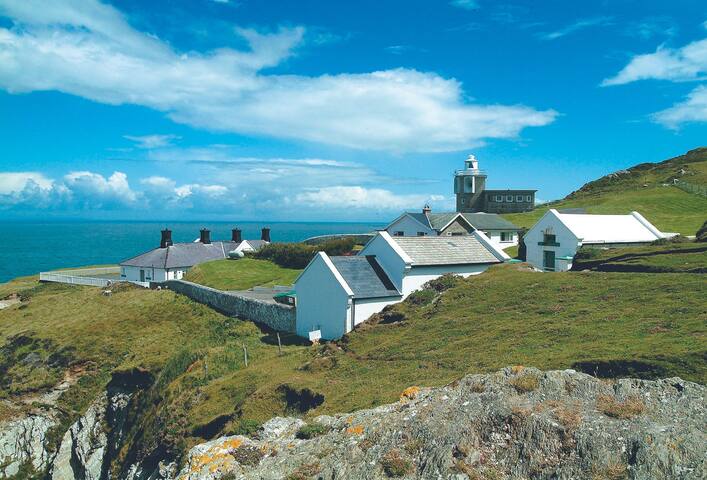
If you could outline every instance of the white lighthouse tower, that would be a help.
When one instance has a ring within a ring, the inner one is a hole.
[[[476,212],[483,211],[483,201],[482,192],[485,190],[487,174],[483,171],[479,169],[478,161],[474,155],[471,153],[465,161],[465,168],[462,170],[456,170],[454,178],[454,191],[456,195],[456,208],[457,212]]]

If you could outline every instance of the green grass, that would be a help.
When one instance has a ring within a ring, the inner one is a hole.
[[[274,416],[302,412],[289,396],[323,395],[324,401],[307,415],[350,411],[394,401],[407,386],[440,386],[471,372],[486,372],[517,363],[547,369],[587,365],[612,365],[617,371],[644,376],[678,376],[704,384],[707,379],[705,336],[707,332],[707,284],[703,276],[693,274],[575,273],[541,274],[524,269],[522,265],[505,265],[468,279],[439,284],[440,294],[421,295],[391,308],[382,322],[369,322],[339,342],[305,347],[292,336],[282,335],[283,351],[279,353],[275,336],[251,323],[228,318],[168,290],[152,291],[131,287],[117,287],[111,297],[103,297],[99,289],[51,284],[40,285],[28,278],[0,286],[0,292],[22,291],[25,302],[0,311],[0,348],[4,345],[0,379],[13,388],[2,388],[2,396],[9,399],[45,390],[63,375],[62,367],[47,367],[49,354],[64,351],[70,364],[85,366],[84,378],[62,397],[61,405],[68,413],[67,424],[92,401],[109,380],[112,372],[142,368],[156,380],[136,408],[137,423],[128,438],[139,438],[144,450],[159,445],[180,451],[216,434],[252,432],[256,425]],[[30,373],[20,362],[30,352],[37,352],[45,363]],[[24,335],[33,341],[7,349],[17,335]],[[243,345],[248,349],[249,366],[243,364]]]
[[[687,242],[685,243],[669,243],[658,245],[603,250],[596,248],[583,248],[575,259],[573,267],[576,270],[619,271],[638,271],[660,273],[670,272],[701,273],[707,273],[707,243],[701,242]]]
[[[269,261],[250,258],[246,257],[238,260],[218,260],[201,264],[194,267],[185,275],[185,280],[223,290],[245,290],[257,286],[291,285],[302,270],[283,268]]]
[[[655,164],[642,164],[628,169],[626,173],[615,176],[607,176],[587,184],[562,200],[541,206],[530,212],[515,214],[506,214],[502,216],[519,226],[529,228],[550,208],[585,208],[588,213],[603,214],[626,214],[636,210],[662,231],[693,235],[707,218],[707,198],[681,190],[673,186],[665,186],[675,177],[697,185],[707,185],[707,148],[693,150],[685,155]]]

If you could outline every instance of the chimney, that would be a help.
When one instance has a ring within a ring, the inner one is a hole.
[[[210,231],[204,228],[200,230],[200,242],[204,244],[209,244],[211,243],[210,236]]]
[[[240,229],[236,228],[232,230],[232,242],[239,243],[239,245],[242,241],[242,233]]]
[[[431,212],[431,207],[428,205],[430,204],[425,204],[422,210],[422,213],[426,215],[430,214]]]
[[[270,242],[270,228],[264,227],[266,228],[262,228],[261,239],[262,240],[268,242]]]
[[[161,231],[161,235],[160,248],[165,248],[169,246],[173,245],[172,238],[171,234],[172,234],[171,230],[167,229],[165,229]]]

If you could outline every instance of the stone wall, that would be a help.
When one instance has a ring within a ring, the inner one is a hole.
[[[258,323],[263,324],[275,330],[286,332],[296,332],[296,315],[294,307],[286,305],[266,302],[259,300],[242,296],[235,293],[222,291],[183,280],[171,280],[161,284],[169,289],[186,296],[197,302],[204,304],[220,312],[230,316],[235,316]]]

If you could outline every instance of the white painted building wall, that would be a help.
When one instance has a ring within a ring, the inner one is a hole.
[[[401,301],[400,297],[392,297],[394,298],[360,299],[354,299],[354,326],[358,325],[363,322],[369,319],[372,315],[381,311],[387,306]]]
[[[566,271],[570,269],[572,265],[572,261],[558,260],[559,257],[574,257],[580,245],[580,240],[554,215],[549,210],[535,225],[528,230],[524,237],[524,241],[526,246],[526,261],[538,269],[543,269],[544,251],[551,251],[555,252],[555,271]],[[544,241],[544,233],[554,234],[556,237],[556,242],[559,246],[538,245]]]
[[[171,269],[166,269],[150,267],[121,266],[121,278],[130,281],[161,282],[168,280],[181,280],[188,270],[186,267]],[[144,271],[144,277],[142,280],[140,270]]]
[[[327,264],[321,252],[313,260],[300,275],[295,282],[295,290],[297,294],[296,321],[296,332],[300,337],[308,338],[310,331],[320,330],[322,339],[334,339],[339,338],[347,332],[347,325],[351,324],[350,318],[351,314],[350,294],[341,284]]]
[[[379,234],[366,244],[358,255],[375,255],[377,261],[381,266],[397,289],[402,292],[403,286],[403,280],[407,267],[407,262],[409,259],[405,253],[401,250],[398,252]]]
[[[427,281],[433,280],[447,273],[451,273],[466,277],[473,275],[477,275],[485,271],[490,266],[486,264],[473,264],[469,265],[428,266],[413,267],[407,271],[402,281],[402,286],[403,300],[413,292],[420,289]]]
[[[518,244],[518,237],[517,233],[513,231],[508,231],[504,233],[508,236],[506,240],[502,240],[501,231],[493,230],[489,231],[483,231],[489,238],[492,241],[501,248],[504,249]]]

